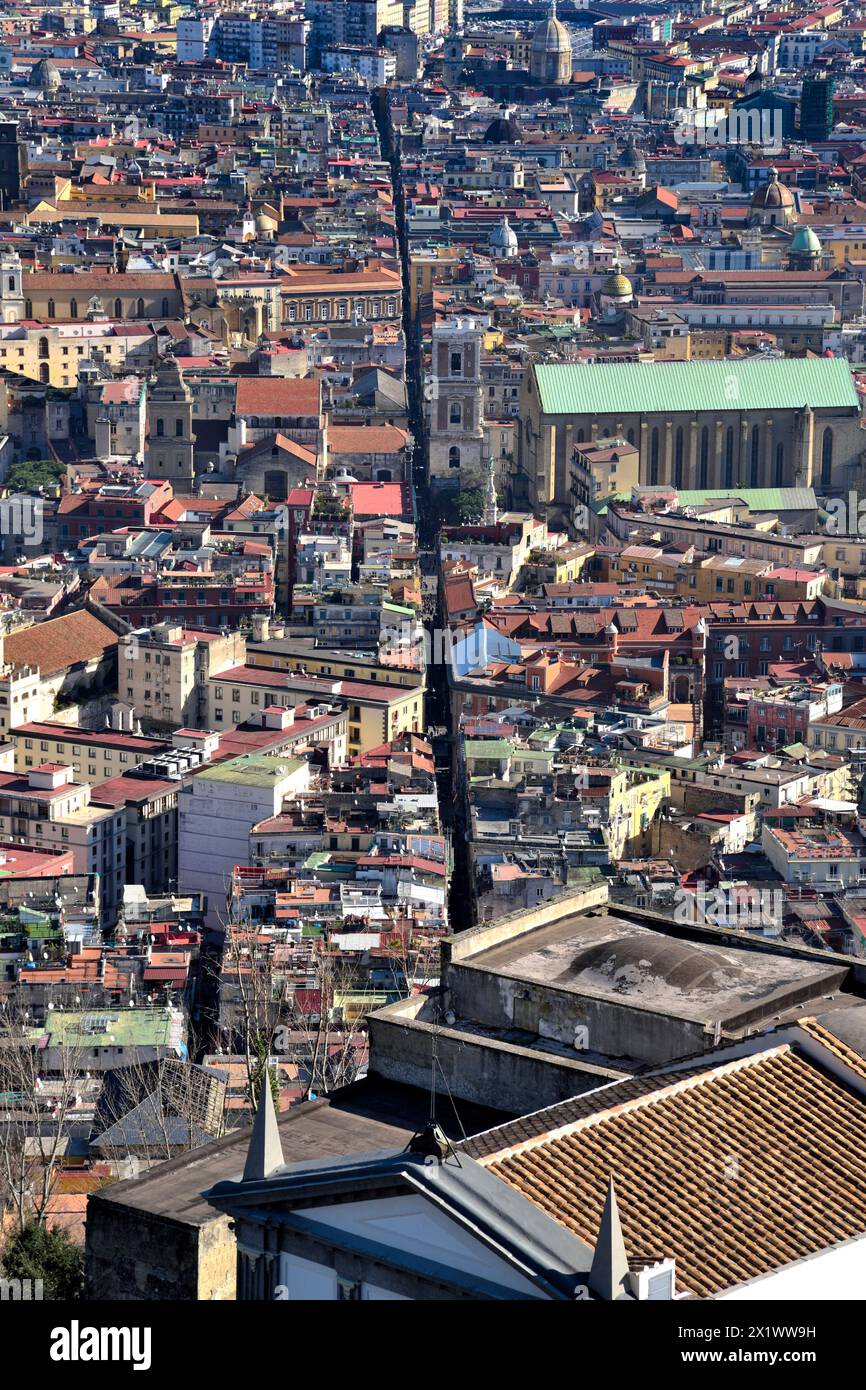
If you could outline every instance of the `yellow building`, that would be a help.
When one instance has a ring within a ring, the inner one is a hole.
[[[401,278],[399,272],[380,265],[373,265],[351,272],[333,272],[324,267],[311,269],[306,267],[299,269],[290,265],[281,280],[282,326],[306,323],[351,322],[357,318],[366,321],[400,321],[402,314]]]
[[[368,681],[414,688],[424,688],[426,674],[422,671],[382,664],[373,653],[361,654],[326,648],[312,649],[296,641],[275,639],[274,641],[247,641],[247,664],[261,669],[289,672],[302,666],[310,674],[355,681]]]
[[[90,300],[95,297],[101,299],[106,314],[115,319],[143,319],[182,318],[184,314],[184,298],[179,279],[176,275],[164,272],[118,273],[100,270],[77,274],[57,272],[28,272],[22,276],[23,317],[36,320],[73,319],[86,319]]]
[[[424,734],[424,690],[382,683],[331,678],[324,676],[268,670],[247,664],[233,667],[207,680],[207,725],[211,730],[219,731],[261,716],[262,710],[270,705],[291,709],[303,702],[309,705],[342,707],[348,710],[348,751],[350,758],[391,741],[404,732]]]
[[[96,349],[114,372],[147,371],[158,361],[156,334],[142,332],[129,324],[102,319],[82,321],[78,323],[26,323],[0,324],[0,367],[56,387],[76,387],[78,365]]]

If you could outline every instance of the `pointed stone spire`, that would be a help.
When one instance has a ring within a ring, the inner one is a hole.
[[[243,1175],[243,1181],[260,1181],[266,1178],[284,1163],[275,1112],[269,1073],[266,1068],[262,1074],[257,1109]]]
[[[597,1297],[610,1301],[620,1298],[626,1291],[626,1280],[629,1270],[616,1199],[614,1183],[611,1176],[588,1281],[590,1289]]]

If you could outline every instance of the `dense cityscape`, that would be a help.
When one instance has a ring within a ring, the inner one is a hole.
[[[680,1320],[695,1303],[859,1300],[866,1272],[866,213],[866,5],[730,0],[631,5],[625,0],[202,0],[9,0],[0,7],[0,1300],[81,1305],[55,1360],[86,1360],[87,1304],[372,1301],[678,1302]]]

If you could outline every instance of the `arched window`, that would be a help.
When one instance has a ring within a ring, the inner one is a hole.
[[[40,365],[40,381],[44,383],[49,383],[49,364],[43,361]]]
[[[451,401],[449,409],[449,423],[459,425],[462,423],[462,407],[460,402],[456,401]]]
[[[784,485],[785,460],[784,451],[784,445],[780,443],[776,446],[775,457],[775,475],[774,480],[775,486],[779,487]]]
[[[120,299],[116,298],[114,302],[114,314],[115,318],[122,318],[122,303]]]
[[[674,466],[674,486],[682,489],[683,483],[684,441],[684,432],[681,426],[677,428],[675,439]]]
[[[161,309],[162,317],[168,317],[170,312],[169,305],[169,301],[165,296],[162,300],[162,305]]]
[[[69,309],[70,318],[75,319],[78,317],[78,309],[77,300],[74,298],[70,300]]]
[[[25,317],[29,319],[33,317],[32,305],[32,301],[28,298],[25,302]]]
[[[833,430],[828,427],[824,429],[822,444],[821,477],[821,485],[829,485],[831,480],[833,457]]]
[[[39,358],[47,358],[49,355],[49,348],[48,339],[45,337],[41,337],[39,341]]]
[[[756,424],[752,429],[751,436],[750,469],[750,486],[754,488],[759,485],[759,466],[760,432],[759,428]]]
[[[585,438],[583,429],[579,429],[577,432],[576,439],[577,444],[582,444],[585,442]]]
[[[709,465],[709,427],[705,425],[702,429],[700,445],[699,478],[698,483],[699,488],[706,488],[708,485]]]
[[[635,440],[635,432],[633,428],[629,428],[627,432],[627,440],[630,445],[634,446]]]
[[[723,482],[725,486],[732,485],[733,480],[734,431],[732,426],[729,426],[726,433],[724,461],[724,475]]]
[[[458,469],[460,466],[460,449],[453,445],[449,450],[449,468],[454,469]]]
[[[136,304],[136,313],[139,318],[144,317],[145,309],[143,298],[138,297]]]
[[[47,307],[47,314],[49,318],[55,318],[55,303],[53,299],[49,299]]]
[[[266,471],[263,478],[264,486],[264,491],[268,498],[275,501],[286,501],[288,496],[288,477],[284,470],[275,469]]]
[[[658,428],[653,428],[651,436],[650,465],[650,474],[649,481],[652,486],[658,483],[659,459],[659,432]]]

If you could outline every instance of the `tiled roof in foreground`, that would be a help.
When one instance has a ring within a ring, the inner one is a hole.
[[[676,1257],[677,1289],[704,1299],[866,1232],[866,1100],[798,1049],[786,1043],[697,1073],[676,1073],[667,1084],[641,1095],[630,1082],[626,1099],[620,1086],[611,1087],[610,1106],[477,1158],[482,1164],[591,1245],[598,1230],[609,1178],[613,1176],[629,1260]],[[491,1133],[510,1137],[511,1125]]]

